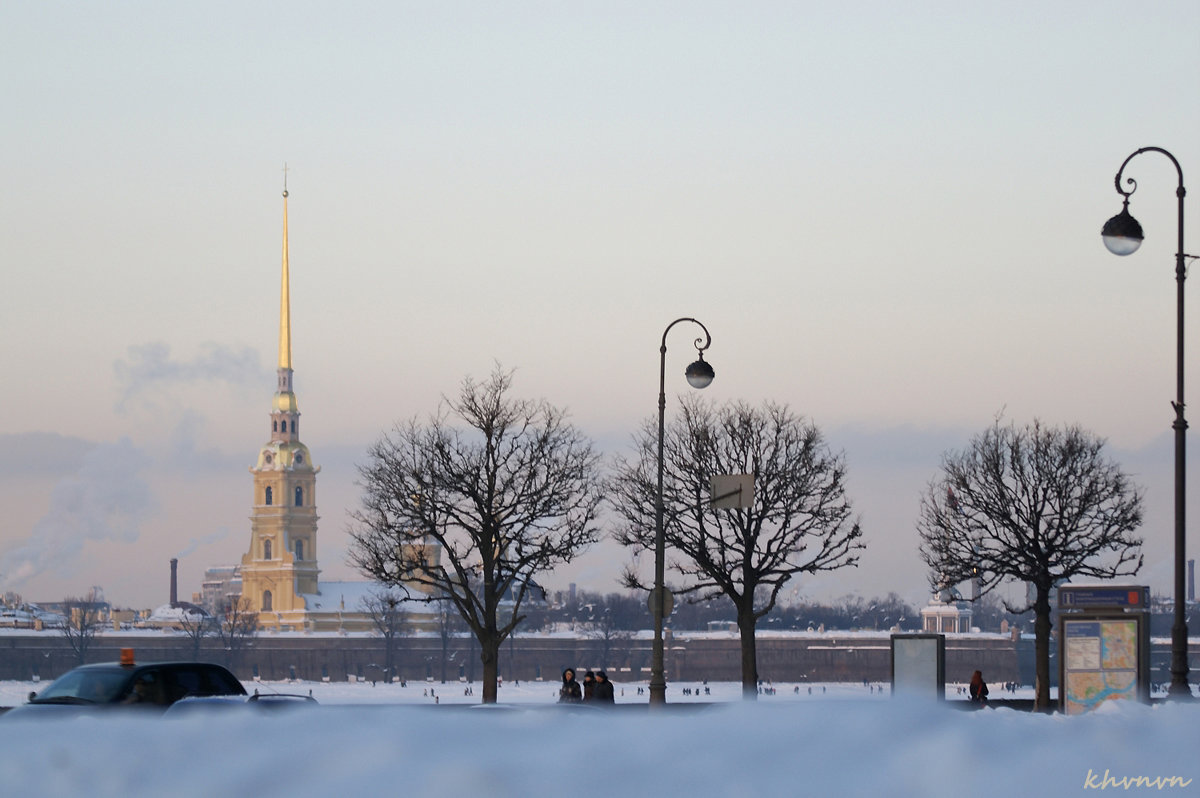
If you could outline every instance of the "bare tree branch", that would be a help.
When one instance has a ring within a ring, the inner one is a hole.
[[[407,586],[414,601],[449,601],[479,640],[484,668],[483,702],[495,702],[498,647],[524,618],[520,610],[537,575],[571,559],[598,539],[597,515],[600,498],[598,460],[589,441],[567,421],[566,413],[544,401],[510,399],[512,373],[497,369],[484,384],[465,379],[456,400],[444,399],[439,413],[423,425],[413,421],[398,426],[370,447],[370,462],[359,469],[363,508],[352,514],[350,561],[360,570],[390,586]]]
[[[224,612],[214,620],[212,630],[225,654],[225,666],[231,670],[236,670],[239,663],[240,655],[256,635],[258,614],[251,609],[249,597],[235,596],[230,601]]]
[[[921,557],[931,569],[931,585],[939,590],[967,580],[976,580],[983,595],[1007,580],[1031,583],[1037,592],[1034,601],[1037,668],[1037,705],[1049,707],[1049,677],[1050,591],[1059,583],[1078,577],[1110,578],[1136,574],[1142,565],[1141,538],[1133,534],[1142,522],[1142,495],[1117,465],[1103,457],[1104,440],[1076,426],[1049,428],[1036,421],[1023,427],[1002,424],[998,418],[988,430],[973,439],[966,449],[944,455],[941,475],[930,483],[922,499],[917,526],[921,536]]]
[[[408,613],[404,608],[405,595],[403,591],[392,588],[380,590],[371,593],[361,600],[359,608],[370,616],[374,630],[384,639],[385,659],[382,669],[385,683],[393,682],[397,674],[396,661],[397,643],[404,633]]]
[[[674,554],[668,565],[681,581],[673,589],[701,601],[723,596],[734,602],[742,637],[744,694],[748,697],[758,693],[754,632],[757,621],[771,611],[783,586],[794,576],[856,565],[862,532],[845,495],[845,466],[842,456],[831,454],[818,428],[782,405],[768,403],[757,409],[739,401],[718,408],[694,396],[681,402],[681,410],[664,436],[664,534],[666,545]],[[657,485],[657,425],[648,420],[635,438],[636,457],[619,461],[611,490],[613,502],[623,521],[612,537],[635,552],[654,550]],[[747,509],[715,510],[709,506],[710,476],[751,472],[755,478],[755,503]],[[630,588],[642,585],[635,572],[628,568],[623,583]]]
[[[63,600],[64,621],[61,629],[80,665],[85,664],[88,651],[92,642],[102,623],[101,616],[102,605],[94,589],[84,597],[69,597]]]

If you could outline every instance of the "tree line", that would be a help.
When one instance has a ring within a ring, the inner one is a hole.
[[[634,434],[633,451],[606,473],[591,441],[570,422],[565,411],[544,401],[512,396],[513,373],[497,368],[486,381],[466,379],[429,419],[400,422],[373,445],[358,472],[363,504],[351,515],[349,559],[362,573],[414,600],[436,602],[459,618],[479,644],[484,703],[495,701],[500,646],[518,630],[542,625],[539,576],[571,561],[605,533],[600,510],[606,505],[617,520],[608,533],[631,552],[622,583],[644,597],[659,508],[657,428],[649,420]],[[707,612],[734,620],[742,639],[742,681],[747,699],[757,694],[755,631],[761,623],[807,629],[810,624],[913,628],[914,611],[894,597],[846,603],[845,614],[822,622],[818,608],[783,606],[784,588],[804,575],[855,566],[866,544],[847,492],[845,455],[831,450],[816,424],[779,403],[718,405],[690,397],[683,399],[661,437],[664,534],[670,590],[679,597],[673,623],[698,625]],[[1048,704],[1049,590],[1076,575],[1104,578],[1135,573],[1140,566],[1141,491],[1103,453],[1104,440],[1077,427],[1005,424],[1000,418],[960,451],[949,452],[923,494],[916,526],[932,589],[946,591],[969,580],[984,597],[1006,582],[1030,583],[1035,597],[1030,606],[1004,607],[1012,615],[1034,611],[1039,703]],[[585,623],[606,641],[630,625],[645,628],[639,599],[619,595],[572,606],[570,623]],[[724,474],[753,474],[753,501],[721,509],[710,500],[711,477]]]

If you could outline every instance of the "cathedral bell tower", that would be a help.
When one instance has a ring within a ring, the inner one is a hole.
[[[279,355],[276,391],[272,401],[270,440],[260,448],[256,464],[249,469],[253,477],[250,550],[241,558],[242,595],[248,602],[248,610],[257,613],[260,628],[301,630],[308,627],[308,602],[318,594],[316,476],[320,469],[313,465],[311,455],[298,436],[300,415],[294,390],[291,356],[286,173],[285,168]]]

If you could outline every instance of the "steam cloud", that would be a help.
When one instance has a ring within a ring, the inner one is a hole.
[[[227,527],[223,527],[220,531],[200,538],[190,538],[187,545],[176,556],[177,559],[181,559],[189,555],[202,546],[209,545],[224,539],[229,536],[230,531]]]
[[[50,511],[36,523],[28,539],[22,544],[0,556],[0,577],[8,587],[15,587],[47,571],[68,569],[78,557],[86,541],[111,541],[131,543],[138,539],[140,525],[153,509],[150,489],[140,474],[150,465],[150,459],[126,438],[115,443],[98,445],[83,455],[78,473],[60,481],[52,490]]]
[[[239,387],[257,386],[263,382],[265,374],[256,351],[248,347],[233,348],[218,344],[206,344],[200,354],[192,360],[172,360],[169,346],[161,341],[127,347],[127,358],[114,362],[114,371],[120,391],[117,409],[121,411],[131,400],[145,395],[156,388],[196,382],[222,382]]]

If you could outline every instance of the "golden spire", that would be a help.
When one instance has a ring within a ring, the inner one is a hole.
[[[286,178],[287,172],[287,167],[285,162],[284,170],[283,211],[282,267],[281,290],[280,338],[279,345],[279,368],[291,369],[290,314],[289,285],[288,235],[287,212],[287,199],[288,195]]]

